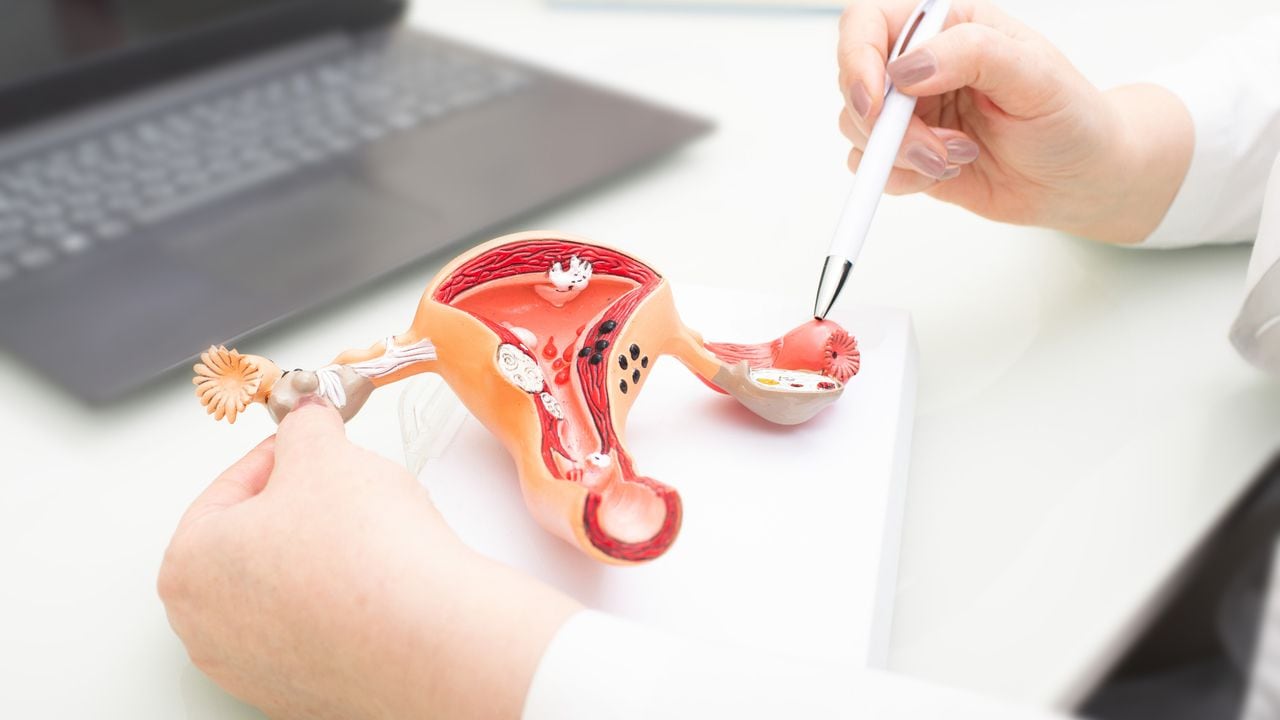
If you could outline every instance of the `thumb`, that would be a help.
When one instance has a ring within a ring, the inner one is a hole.
[[[980,91],[1004,112],[1017,117],[1033,117],[1042,115],[1056,109],[1048,106],[1059,83],[1046,80],[1054,75],[1045,71],[1043,58],[1032,44],[1015,38],[1001,30],[985,25],[970,22],[957,24],[887,65],[887,73],[898,89],[913,96],[932,96],[967,87]]]
[[[217,477],[193,502],[179,522],[179,531],[199,518],[241,503],[259,494],[265,486],[274,466],[275,435],[266,439]]]
[[[315,395],[302,397],[294,409],[285,416],[278,427],[276,452],[277,464],[287,466],[309,458],[313,458],[340,443],[345,442],[345,426],[337,410],[325,400]]]

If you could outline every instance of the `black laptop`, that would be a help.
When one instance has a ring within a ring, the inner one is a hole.
[[[1276,456],[1212,531],[1182,571],[1172,580],[1159,609],[1080,708],[1080,716],[1094,720],[1234,720],[1243,717],[1269,604],[1279,595],[1280,578],[1272,576],[1275,549],[1280,537],[1280,455]]]
[[[691,116],[399,25],[405,0],[16,0],[6,3],[0,19],[0,347],[89,401],[108,401],[191,359],[210,344],[224,343],[338,296],[415,260],[446,253],[534,209],[638,165],[706,131],[707,124]]]

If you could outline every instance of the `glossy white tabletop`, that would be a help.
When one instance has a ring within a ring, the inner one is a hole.
[[[1101,247],[1044,231],[998,225],[922,197],[885,200],[845,302],[903,307],[913,312],[920,349],[919,399],[891,659],[896,670],[1043,704],[1069,703],[1115,652],[1192,547],[1275,448],[1280,434],[1280,385],[1253,372],[1233,354],[1225,335],[1242,293],[1246,247],[1152,253]],[[693,110],[717,121],[715,134],[639,173],[513,226],[554,228],[628,247],[680,281],[809,295],[849,180],[835,120],[834,15],[549,10],[534,0],[422,2],[414,12],[415,23]],[[239,712],[188,665],[152,591],[154,570],[178,513],[218,469],[269,429],[262,417],[233,432],[211,432],[180,377],[116,407],[88,411],[12,359],[0,354],[0,445],[5,449],[0,489],[0,686],[19,688],[18,704],[38,702],[33,715],[58,716],[62,693],[85,692],[161,708],[178,693],[194,717],[227,717]],[[1204,34],[1241,25],[1245,12],[1269,2],[1221,2],[1210,17],[1193,1],[1021,3],[1010,9],[1057,41],[1095,81],[1113,83],[1187,50]],[[315,358],[398,327],[434,268],[426,267],[356,296],[342,306],[271,331],[254,343],[263,354]],[[355,439],[396,458],[399,437],[369,424],[352,428]],[[122,662],[106,666],[76,651],[108,643]],[[1162,34],[1127,35],[1160,14]]]

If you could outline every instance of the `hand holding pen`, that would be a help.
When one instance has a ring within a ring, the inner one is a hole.
[[[1093,85],[1046,38],[982,0],[953,0],[941,32],[929,40],[916,33],[899,59],[889,62],[890,52],[916,13],[910,0],[853,0],[842,17],[839,51],[840,85],[847,101],[839,126],[852,143],[848,166],[858,174],[863,170],[870,136],[884,114],[888,86],[918,99],[882,191],[895,196],[923,192],[1000,222],[1044,226],[1107,242],[1135,243],[1153,231],[1171,202],[1189,163],[1192,140],[1185,108],[1170,92],[1151,84],[1127,85],[1103,92]]]
[[[880,114],[867,141],[856,178],[835,232],[829,252],[822,269],[814,309],[815,319],[824,319],[841,293],[863,244],[915,110],[917,98],[894,89],[892,81],[885,81],[886,93]],[[889,57],[891,63],[901,57],[912,41],[927,42],[940,31],[950,8],[950,0],[922,0],[908,19]],[[947,170],[944,162],[940,162],[938,177],[943,177]]]

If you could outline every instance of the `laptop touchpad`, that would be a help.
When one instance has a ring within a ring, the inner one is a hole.
[[[379,194],[361,181],[342,176],[332,176],[281,189],[273,189],[249,200],[239,199],[221,211],[232,213],[219,218],[217,209],[192,218],[191,226],[167,243],[167,250],[199,265],[206,273],[231,286],[282,301],[282,313],[351,287],[433,249],[425,242],[438,222],[429,211]]]

